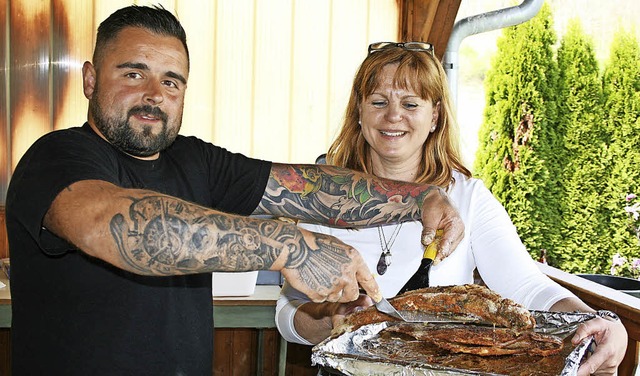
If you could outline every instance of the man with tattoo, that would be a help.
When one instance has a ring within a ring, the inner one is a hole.
[[[14,375],[202,375],[211,373],[213,345],[211,271],[280,270],[289,283],[314,301],[348,302],[358,298],[360,286],[375,300],[380,298],[379,288],[357,251],[333,237],[309,232],[290,223],[247,216],[249,214],[283,216],[339,226],[360,227],[413,220],[423,220],[422,242],[429,244],[438,228],[445,231],[441,252],[447,253],[461,241],[464,227],[457,212],[440,188],[381,179],[351,170],[327,166],[278,164],[238,155],[198,139],[179,135],[190,64],[185,33],[177,18],[161,7],[130,6],[116,11],[99,26],[92,62],[86,62],[82,69],[84,94],[89,99],[88,120],[83,126],[52,132],[36,141],[17,165],[7,195],[7,223],[12,262],[12,366]]]

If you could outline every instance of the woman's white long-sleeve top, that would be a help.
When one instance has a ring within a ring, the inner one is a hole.
[[[431,267],[429,282],[431,286],[456,285],[474,283],[473,272],[476,268],[488,288],[523,305],[529,309],[547,310],[556,302],[573,294],[550,279],[539,270],[522,243],[513,224],[504,208],[479,179],[468,179],[457,171],[454,175],[455,182],[448,190],[449,195],[456,206],[465,224],[465,236],[453,253],[440,263]],[[358,250],[370,269],[374,274],[384,296],[388,298],[395,296],[417,269],[420,264],[424,248],[420,241],[422,226],[420,222],[407,222],[402,224],[398,236],[391,247],[392,261],[384,275],[376,274],[376,266],[382,252],[382,241],[377,227],[356,230],[336,228],[310,224],[300,224],[304,229],[334,236]],[[310,301],[306,296],[285,283],[276,307],[276,324],[282,336],[289,342],[311,344],[295,332],[293,319],[298,306]],[[384,238],[389,241],[398,224],[382,226]]]

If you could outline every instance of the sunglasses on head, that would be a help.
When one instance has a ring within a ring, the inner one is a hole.
[[[373,43],[368,46],[368,54],[378,51],[384,50],[390,48],[400,48],[411,51],[421,51],[429,53],[432,55],[434,54],[434,48],[432,44],[424,42],[415,42],[410,42],[399,43],[395,42],[381,42]]]

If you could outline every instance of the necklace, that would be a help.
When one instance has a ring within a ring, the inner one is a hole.
[[[379,260],[377,264],[377,271],[379,275],[385,274],[392,260],[391,248],[397,237],[402,226],[402,223],[396,226],[388,242],[382,229],[382,226],[378,226],[378,233],[382,252],[380,256]]]

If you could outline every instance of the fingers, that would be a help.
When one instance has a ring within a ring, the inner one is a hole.
[[[326,289],[324,293],[316,292],[306,294],[312,302],[317,303],[330,302],[345,303],[352,302],[358,298],[358,290],[357,286],[358,282],[354,278],[354,282],[347,285],[337,285],[331,288]],[[377,284],[374,280],[375,287],[371,288],[380,296],[378,290]]]
[[[341,304],[338,310],[337,309],[337,314],[343,315],[347,315],[356,312],[360,311],[374,304],[369,296],[362,294],[355,300],[351,302]]]
[[[598,317],[587,321],[579,325],[572,340],[572,344],[577,344],[585,338],[589,336],[594,336],[596,345],[595,350],[579,368],[577,375],[614,375],[617,368],[624,356],[627,345],[627,335],[623,325],[619,322],[613,322]]]
[[[359,292],[357,282],[355,283],[338,285],[334,291],[330,293],[326,296],[325,300],[331,302],[338,302],[343,303],[352,302],[359,298]]]
[[[379,287],[373,275],[363,263],[362,269],[356,274],[358,282],[360,286],[365,292],[374,302],[378,302],[382,299],[382,295]]]
[[[362,294],[358,298],[351,302],[347,303],[338,304],[335,311],[331,316],[332,325],[334,329],[335,328],[342,324],[346,316],[363,310],[373,305],[373,302],[369,296]]]
[[[446,245],[444,242],[440,242],[439,249],[439,250],[436,256],[433,261],[433,265],[437,265],[439,263],[447,257],[453,252],[453,249],[451,248],[451,244],[448,240]]]
[[[608,361],[608,357],[604,354],[600,353],[596,351],[583,362],[578,369],[577,376],[602,375],[614,375],[617,368],[616,366],[611,366],[604,364]]]
[[[441,188],[437,188],[425,198],[422,209],[422,217],[423,229],[421,238],[423,245],[428,246],[435,238],[437,229],[443,229],[443,234],[438,249],[438,261],[446,258],[457,246],[462,240],[464,236],[464,224],[460,215],[452,202]]]
[[[357,282],[356,283],[347,285],[343,288],[342,300],[339,301],[343,302],[350,302],[355,300],[358,299],[359,295],[359,290]]]
[[[464,225],[462,222],[455,221],[442,227],[442,237],[435,236],[436,232],[429,228],[423,228],[422,239],[424,245],[426,239],[432,239],[431,242],[427,243],[427,247],[432,242],[437,241],[436,246],[438,250],[434,263],[435,264],[443,260],[451,254],[462,240],[464,236]]]
[[[590,322],[594,320],[590,320],[578,325],[578,326],[572,338],[572,344],[576,345],[589,336],[597,333],[598,329],[597,327],[593,327]]]
[[[351,302],[355,300],[359,297],[360,287],[364,290],[366,294],[378,300],[382,299],[379,287],[372,273],[371,273],[358,252],[351,248],[348,253],[352,259],[351,265],[345,265],[343,274],[340,279],[341,283],[336,284],[329,290],[333,291],[327,297],[327,301],[338,302]]]
[[[301,230],[305,240],[296,254],[294,267],[281,269],[282,273],[292,286],[309,297],[314,303],[331,302],[350,302],[358,298],[360,285],[369,294],[374,297],[380,296],[378,285],[359,253],[350,246],[331,236]]]
[[[341,302],[343,297],[343,289],[342,289],[333,292],[326,296],[326,301],[333,302]]]
[[[446,225],[442,227],[443,233],[440,243],[439,250],[443,257],[441,258],[445,258],[451,254],[462,240],[464,237],[464,224],[460,218],[452,220]]]
[[[602,344],[596,346],[594,351],[580,366],[576,376],[603,375],[616,375],[616,372],[619,362],[615,361],[615,357],[610,345]]]
[[[427,246],[432,243],[435,238],[436,231],[436,227],[427,227],[423,220],[423,228],[422,232],[421,241],[423,245]]]
[[[594,336],[596,343],[601,344],[608,342],[614,339],[616,343],[620,340],[622,341],[619,347],[626,347],[626,332],[623,325],[619,322],[614,322],[597,317],[584,322],[578,326],[571,342],[575,345],[581,342],[585,338],[589,336]]]

